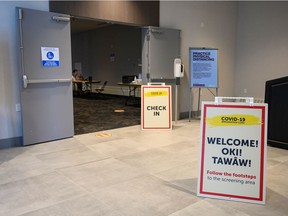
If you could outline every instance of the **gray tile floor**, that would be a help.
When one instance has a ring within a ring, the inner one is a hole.
[[[0,216],[12,216],[16,215],[29,216],[90,216],[94,215],[113,216],[203,216],[224,216],[228,215],[247,216],[275,216],[288,215],[288,151],[268,146],[267,177],[267,205],[259,205],[228,201],[200,198],[196,196],[198,159],[200,131],[200,122],[183,120],[174,125],[172,131],[140,131],[140,125],[107,131],[109,137],[99,137],[97,133],[79,135],[72,138],[32,146],[0,150]]]

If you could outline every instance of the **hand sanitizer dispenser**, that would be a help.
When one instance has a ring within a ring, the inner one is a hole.
[[[184,66],[181,62],[181,59],[179,58],[175,58],[174,61],[174,77],[183,77],[184,75]]]

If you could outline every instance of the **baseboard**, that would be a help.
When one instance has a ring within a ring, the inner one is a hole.
[[[15,138],[1,139],[0,140],[0,149],[6,148],[17,147],[22,146],[22,137],[13,137]]]
[[[191,114],[191,118],[194,119],[200,119],[201,117],[201,111],[192,111]],[[180,119],[185,119],[189,118],[189,112],[180,112]]]

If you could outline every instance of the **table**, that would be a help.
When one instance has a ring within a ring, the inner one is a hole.
[[[72,83],[77,85],[77,89],[78,87],[77,92],[78,90],[79,94],[83,94],[85,92],[82,89],[82,85],[85,84],[87,88],[87,91],[91,93],[92,91],[92,84],[97,84],[101,82],[100,80],[89,80],[91,81],[87,80],[73,80]]]
[[[136,92],[137,88],[141,88],[141,84],[127,83],[118,82],[117,84],[121,87],[122,90],[122,87],[127,87],[129,88],[129,92],[128,92],[129,94],[127,99],[125,103],[125,105],[136,105],[140,105],[140,101],[139,98],[136,97]],[[130,104],[129,103],[130,101]]]

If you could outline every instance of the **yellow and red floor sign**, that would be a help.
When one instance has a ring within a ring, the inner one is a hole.
[[[168,130],[172,129],[172,122],[171,99],[171,86],[167,85],[142,85],[141,88],[142,99],[141,108],[141,126],[142,130]]]
[[[201,133],[199,171],[197,193],[198,196],[262,204],[265,204],[266,182],[266,172],[267,132],[267,104],[224,103],[217,104],[212,102],[202,102]]]

